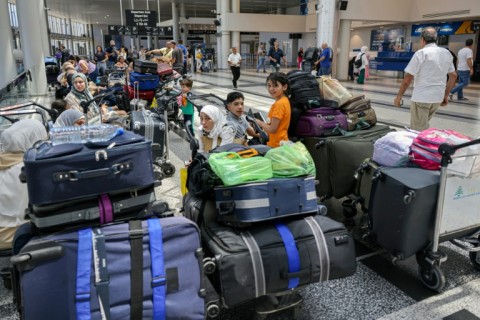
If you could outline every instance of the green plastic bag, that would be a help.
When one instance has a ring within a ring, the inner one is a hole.
[[[266,153],[265,157],[271,160],[272,163],[273,177],[294,177],[306,175],[316,175],[316,171],[314,162],[310,154],[304,145],[300,141],[295,143],[286,143],[277,148],[273,148]]]
[[[208,160],[212,169],[222,180],[225,186],[231,186],[240,184],[251,181],[259,181],[269,179],[273,177],[272,166],[270,159],[258,156],[247,158],[243,158],[234,152],[223,152],[221,153],[217,153],[211,154]]]

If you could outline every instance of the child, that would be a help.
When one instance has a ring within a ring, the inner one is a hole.
[[[246,136],[258,137],[259,135],[250,125],[247,121],[244,112],[244,95],[240,92],[234,91],[227,94],[227,120],[235,129],[235,136],[233,142],[245,145],[247,144]]]
[[[114,66],[116,71],[126,71],[129,66],[125,61],[125,58],[122,56],[118,56],[117,61],[117,62]]]
[[[193,125],[194,119],[194,107],[191,102],[186,99],[191,96],[191,89],[193,85],[193,80],[186,78],[180,81],[182,93],[178,97],[177,103],[182,110],[183,116],[183,120],[185,129],[190,131],[193,137],[194,135]],[[190,121],[190,125],[187,129],[187,121]]]
[[[267,78],[267,89],[269,93],[275,100],[274,104],[271,107],[268,114],[269,119],[269,123],[266,123],[260,120],[256,119],[256,121],[261,128],[268,133],[269,137],[268,146],[272,147],[276,147],[280,146],[280,141],[288,141],[288,128],[290,123],[291,111],[290,103],[288,98],[289,84],[286,74],[281,72],[274,73],[271,73]]]

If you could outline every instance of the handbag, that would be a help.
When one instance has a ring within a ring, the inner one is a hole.
[[[319,84],[320,91],[323,99],[337,101],[340,107],[347,102],[351,100],[353,96],[339,81],[328,76],[322,76],[316,80]]]

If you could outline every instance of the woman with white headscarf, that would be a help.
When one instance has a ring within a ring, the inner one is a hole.
[[[60,114],[60,115],[56,120],[54,124],[54,127],[78,126],[84,125],[85,123],[85,118],[84,114],[76,109],[68,109],[64,111]]]
[[[24,154],[35,142],[48,139],[47,131],[40,121],[32,119],[25,119],[17,122],[7,129],[3,131],[0,137],[0,144],[3,151],[0,154],[0,183],[3,187],[0,190],[0,250],[9,249],[17,227],[26,222],[24,219],[25,210],[28,206],[28,198],[27,185],[20,182],[19,177],[23,163],[23,158]]]
[[[200,112],[200,121],[201,125],[197,128],[196,133],[199,138],[199,152],[207,152],[219,146],[232,143],[235,136],[235,129],[229,124],[227,122],[226,116],[223,110],[218,107],[211,105],[205,105]]]
[[[83,113],[84,112],[81,102],[85,101],[89,101],[93,99],[93,97],[88,88],[88,81],[85,75],[81,73],[75,73],[72,77],[72,87],[70,92],[65,98],[67,104],[70,108],[74,108],[78,110]],[[90,120],[99,115],[99,110],[96,102],[92,102],[89,106],[87,115],[90,123]],[[91,121],[93,122],[99,122],[98,121]]]
[[[357,83],[360,84],[364,84],[365,78],[365,70],[368,65],[369,65],[368,56],[367,52],[368,48],[367,46],[362,46],[359,53],[358,52],[357,56],[355,60],[355,63],[360,60],[361,60],[361,66],[357,68],[359,71],[359,76],[357,79]]]

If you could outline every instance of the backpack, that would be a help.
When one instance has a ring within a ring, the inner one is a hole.
[[[362,65],[362,60],[364,53],[362,53],[359,58],[359,59],[354,61],[354,65],[356,68],[360,68]]]
[[[327,47],[329,48],[330,55],[329,53],[329,60],[332,61],[333,59],[333,49],[331,47]]]

